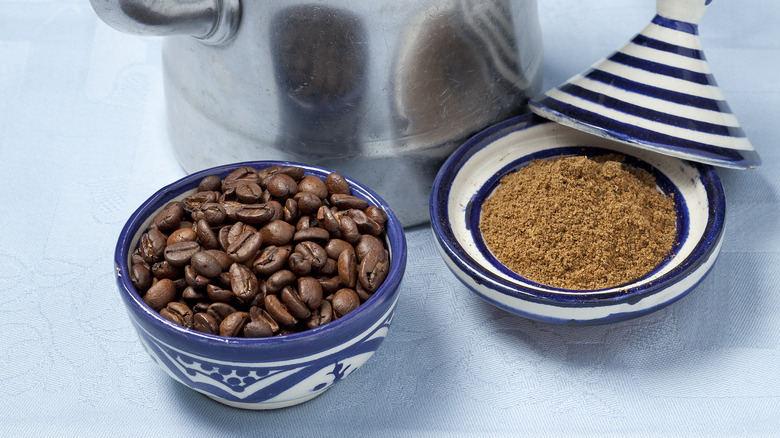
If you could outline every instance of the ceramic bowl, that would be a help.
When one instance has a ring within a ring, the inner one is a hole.
[[[487,129],[466,142],[447,160],[437,176],[432,191],[430,213],[437,244],[452,272],[471,290],[494,305],[513,313],[536,320],[564,324],[597,324],[617,322],[646,314],[668,305],[691,291],[708,273],[716,260],[722,243],[725,202],[722,186],[714,168],[630,146],[578,131],[533,115],[525,115],[504,122]],[[655,175],[659,189],[674,196],[677,219],[677,234],[674,248],[661,265],[639,280],[618,287],[596,290],[571,290],[555,288],[530,281],[512,272],[495,259],[485,245],[478,228],[482,203],[490,195],[502,176],[518,169],[532,160],[557,157],[563,155],[599,155],[606,152],[616,152],[625,156],[628,164],[648,170]]]
[[[271,409],[294,405],[312,399],[354,372],[372,356],[388,333],[399,294],[399,286],[406,266],[406,241],[402,226],[388,205],[372,190],[347,177],[353,193],[387,212],[386,241],[391,259],[391,266],[385,282],[367,301],[345,316],[313,330],[269,338],[231,338],[206,334],[177,325],[162,317],[145,303],[129,279],[129,258],[154,214],[171,200],[180,199],[195,191],[199,181],[207,175],[216,174],[223,178],[237,168],[245,165],[260,169],[274,165],[302,167],[306,172],[323,178],[331,171],[297,163],[264,161],[233,164],[205,170],[188,176],[161,189],[142,204],[132,215],[122,230],[115,251],[117,282],[122,300],[144,347],[158,365],[177,381],[220,402],[235,407],[251,409]]]

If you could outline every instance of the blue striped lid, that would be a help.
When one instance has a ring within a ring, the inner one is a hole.
[[[725,100],[711,72],[701,47],[697,23],[712,0],[658,0],[658,12],[649,25],[624,46],[589,69],[530,102],[532,111],[543,117],[586,132],[692,161],[733,168],[752,168],[760,165],[761,160]]]

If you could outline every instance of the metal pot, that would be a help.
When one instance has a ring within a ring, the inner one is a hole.
[[[97,14],[112,27],[133,34],[164,36],[163,59],[169,138],[183,167],[189,172],[231,162],[251,160],[292,160],[327,167],[348,175],[375,189],[390,204],[405,226],[428,222],[429,190],[442,161],[466,138],[489,125],[525,111],[528,98],[541,90],[542,46],[535,0],[420,0],[366,1],[234,0],[90,0]]]

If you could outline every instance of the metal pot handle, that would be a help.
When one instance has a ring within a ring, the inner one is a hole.
[[[108,25],[122,32],[139,35],[154,36],[190,35],[207,44],[216,45],[224,43],[232,38],[239,26],[241,13],[240,0],[90,0],[93,8],[98,16]]]

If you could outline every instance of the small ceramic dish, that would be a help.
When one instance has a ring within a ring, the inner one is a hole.
[[[170,322],[146,304],[130,281],[129,263],[131,255],[155,214],[171,201],[179,200],[196,191],[199,181],[210,174],[223,178],[238,167],[249,166],[259,170],[274,165],[302,167],[306,174],[312,174],[324,179],[331,171],[317,167],[287,162],[264,161],[232,164],[209,169],[192,174],[161,189],[142,204],[132,215],[122,230],[115,251],[115,265],[120,295],[136,331],[144,347],[158,365],[177,381],[222,403],[235,407],[251,409],[272,409],[294,405],[312,399],[351,374],[370,358],[387,335],[393,316],[406,263],[406,242],[403,229],[397,217],[385,202],[372,190],[347,177],[353,194],[384,210],[387,214],[385,241],[390,255],[391,263],[387,277],[375,293],[355,310],[336,320],[314,329],[298,333],[266,338],[224,337],[202,333]]]
[[[447,160],[437,176],[432,191],[430,211],[433,229],[441,252],[450,269],[470,289],[489,302],[512,313],[540,321],[567,324],[597,324],[617,322],[646,314],[666,306],[688,293],[708,274],[716,259],[722,243],[725,200],[720,180],[712,167],[683,160],[594,136],[530,114],[511,119],[487,129],[466,142]],[[478,228],[482,203],[497,186],[501,177],[520,168],[534,159],[554,158],[564,155],[599,155],[615,152],[625,156],[628,164],[647,170],[656,177],[658,188],[668,194],[673,194],[677,216],[677,234],[674,248],[662,264],[641,279],[621,286],[597,290],[571,290],[555,288],[533,282],[516,274],[497,261],[485,245]]]

